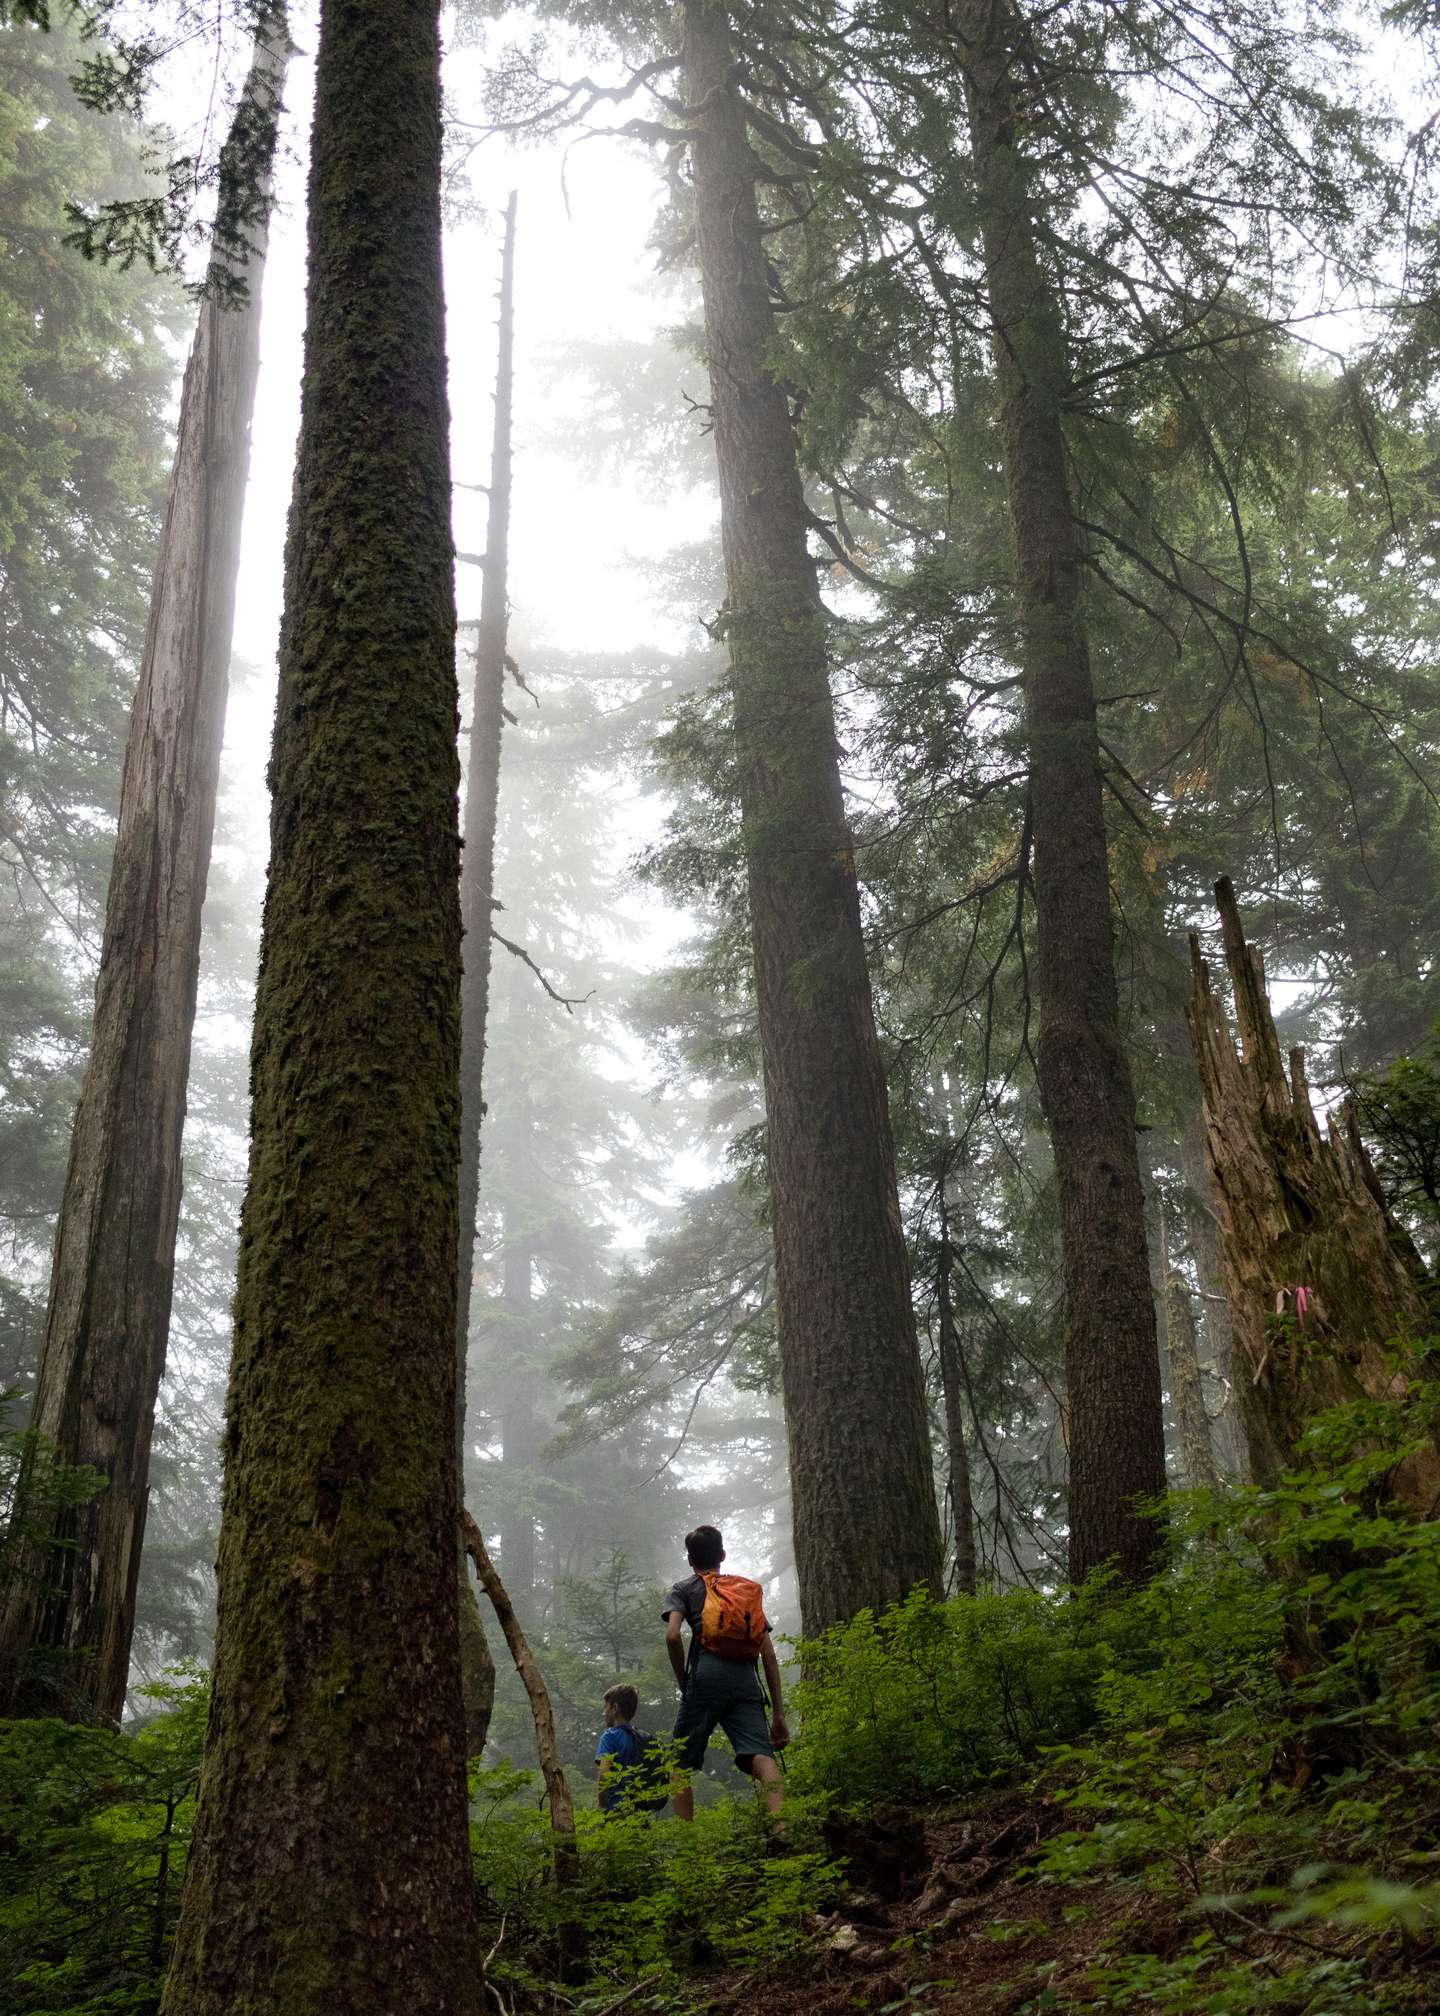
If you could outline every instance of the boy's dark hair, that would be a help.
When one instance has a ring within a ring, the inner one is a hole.
[[[724,1553],[722,1533],[712,1525],[700,1525],[685,1536],[685,1546],[688,1558],[692,1567],[699,1571],[707,1571],[718,1568]]]
[[[625,1722],[631,1722],[638,1708],[638,1691],[633,1685],[623,1683],[610,1687],[603,1697],[606,1704],[614,1704],[619,1710]]]

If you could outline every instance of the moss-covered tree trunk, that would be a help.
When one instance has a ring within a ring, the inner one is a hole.
[[[1232,886],[1223,879],[1215,889],[1241,1045],[1237,1045],[1193,935],[1190,1020],[1203,1089],[1207,1163],[1215,1205],[1234,1336],[1234,1371],[1254,1482],[1269,1489],[1296,1461],[1306,1426],[1320,1411],[1402,1392],[1407,1374],[1392,1359],[1392,1340],[1424,1338],[1430,1329],[1429,1302],[1417,1256],[1389,1217],[1348,1104],[1321,1135],[1313,1114],[1300,1049],[1282,1059],[1258,951],[1246,943]],[[1404,1460],[1391,1482],[1394,1493],[1429,1518],[1440,1500],[1440,1448],[1432,1440]]]
[[[1156,1334],[1136,1133],[1136,1102],[1119,1012],[1095,698],[1081,588],[1082,551],[1072,512],[1062,414],[1070,374],[1060,306],[1040,253],[1030,167],[1016,141],[1015,112],[1028,87],[1012,58],[1017,25],[1009,0],[958,0],[951,17],[966,90],[1013,545],[1029,759],[1039,1032],[1037,1050],[1039,1087],[1054,1157],[1061,1210],[1069,1457],[1070,1572],[1076,1581],[1110,1559],[1125,1579],[1142,1577],[1154,1559],[1157,1533],[1135,1503],[1165,1489],[1164,1438]]]
[[[465,938],[462,987],[460,1230],[455,1323],[457,1381],[455,1422],[457,1487],[464,1505],[469,1337],[479,1192],[484,1067],[487,1033],[494,899],[494,869],[508,633],[508,555],[512,457],[514,253],[517,197],[512,191],[506,208],[500,285],[495,410],[485,559],[476,647],[466,782],[461,902]],[[476,1756],[484,1749],[493,1704],[495,1671],[469,1572],[469,1560],[462,1531],[458,1538],[467,1755]]]
[[[683,65],[690,120],[697,228],[728,593],[723,622],[730,658],[768,1129],[768,1155],[775,1228],[780,1349],[792,1475],[796,1556],[804,1630],[814,1632],[868,1604],[880,1608],[920,1583],[939,1590],[942,1566],[923,1385],[898,1208],[893,1144],[861,929],[854,857],[844,809],[826,657],[825,620],[807,540],[807,518],[786,396],[770,371],[777,340],[756,198],[755,166],[731,72],[734,59],[724,10],[697,0],[683,7]]]
[[[469,2007],[474,1956],[457,1618],[454,1428],[461,953],[455,640],[439,212],[441,137],[437,16],[433,0],[322,0],[309,195],[309,278],[301,432],[289,537],[272,789],[272,846],[252,1054],[252,1151],[242,1226],[226,1457],[212,1710],[180,1926],[163,2004],[168,2016],[454,2014]]]
[[[57,1512],[50,1546],[21,1563],[0,1624],[0,1710],[115,1722],[124,1707],[147,1498],[154,1411],[167,1351],[181,1185],[181,1147],[200,959],[201,920],[212,841],[255,388],[269,180],[288,45],[282,15],[257,38],[254,61],[221,162],[222,206],[231,216],[262,212],[247,229],[248,256],[218,252],[186,366],[168,505],[126,753],[90,1050],[73,1127],[31,1423],[68,1464],[91,1466],[109,1481],[88,1503]],[[224,283],[239,273],[248,289],[242,305],[229,305]]]

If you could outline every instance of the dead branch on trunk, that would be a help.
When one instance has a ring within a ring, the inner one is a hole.
[[[555,1844],[557,1878],[563,1882],[572,1881],[578,1873],[573,1802],[560,1759],[551,1704],[547,1688],[500,1577],[490,1557],[478,1525],[466,1508],[461,1514],[465,1547],[499,1622],[530,1703],[535,1729],[537,1747],[548,1799]]]

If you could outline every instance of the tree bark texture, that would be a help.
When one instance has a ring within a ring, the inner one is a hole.
[[[148,1497],[148,1467],[156,1402],[166,1358],[181,1191],[181,1149],[199,971],[201,921],[211,851],[259,348],[260,294],[267,232],[263,220],[251,230],[244,303],[228,306],[218,286],[203,301],[184,377],[173,471],[125,760],[89,1055],[76,1112],[53,1259],[47,1317],[31,1421],[66,1463],[93,1466],[109,1483],[91,1502],[58,1514],[51,1546],[23,1564],[0,1622],[0,1710],[116,1722],[123,1710]],[[265,199],[288,53],[283,21],[261,36],[220,171],[229,190],[258,167]]]
[[[483,1587],[492,1604],[529,1700],[556,1845],[557,1874],[567,1878],[578,1874],[573,1804],[560,1755],[548,1690],[504,1585],[491,1560],[481,1532],[468,1510],[461,1510],[464,1542]]]
[[[1348,1101],[1321,1135],[1311,1107],[1302,1051],[1293,1049],[1285,1066],[1266,994],[1262,959],[1245,941],[1232,886],[1223,879],[1215,889],[1241,1044],[1238,1050],[1196,936],[1191,935],[1192,991],[1189,1014],[1203,1089],[1207,1164],[1215,1203],[1234,1340],[1234,1370],[1254,1481],[1267,1489],[1295,1462],[1301,1437],[1314,1414],[1364,1398],[1394,1397],[1404,1391],[1404,1373],[1394,1370],[1387,1344],[1398,1337],[1424,1338],[1430,1326],[1421,1264],[1385,1209]],[[1429,1443],[1402,1464],[1391,1482],[1396,1494],[1428,1518],[1440,1497],[1440,1452]]]
[[[508,550],[512,457],[514,255],[517,195],[512,191],[506,208],[500,285],[495,409],[485,562],[477,636],[465,797],[461,904],[465,943],[462,983],[460,1233],[455,1322],[457,1384],[455,1423],[457,1487],[463,1504],[470,1316],[476,1241],[494,895],[494,868],[508,632]],[[467,1754],[474,1757],[484,1749],[493,1702],[495,1674],[462,1543],[459,1555]]]
[[[162,2007],[171,2016],[366,2016],[452,2016],[468,2007],[475,1964],[458,1639],[454,1436],[461,955],[455,628],[440,242],[441,133],[437,10],[428,0],[322,0],[309,193],[309,276],[301,429],[288,544],[272,786],[271,855],[253,1041],[251,1174],[242,1217],[233,1363],[228,1404],[213,1702],[179,1931]]]
[[[777,342],[757,206],[756,169],[732,75],[734,57],[723,10],[699,0],[683,7],[683,67],[691,128],[695,206],[728,593],[722,623],[729,650],[768,1129],[768,1157],[775,1226],[778,1314],[803,1630],[812,1634],[868,1605],[880,1609],[922,1584],[939,1593],[943,1570],[925,1400],[898,1206],[893,1141],[864,950],[853,847],[845,816],[827,666],[825,620],[807,540],[807,517],[786,395],[769,370]]]
[[[1061,1210],[1069,1460],[1070,1573],[1075,1582],[1109,1560],[1127,1581],[1144,1577],[1156,1558],[1157,1527],[1136,1510],[1138,1500],[1164,1492],[1163,1417],[1132,1079],[1119,1013],[1096,708],[1081,585],[1082,552],[1072,513],[1062,414],[1070,374],[1061,311],[1037,242],[1030,167],[1015,141],[1014,112],[1026,89],[1014,66],[1015,17],[1005,0],[960,0],[952,16],[966,88],[1014,553],[1029,764],[1039,1026],[1038,1083],[1053,1151]]]

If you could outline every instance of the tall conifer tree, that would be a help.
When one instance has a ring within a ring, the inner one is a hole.
[[[0,1625],[0,1702],[25,1711],[117,1721],[124,1703],[148,1493],[149,1451],[168,1338],[181,1190],[181,1147],[200,960],[200,931],[214,823],[253,404],[259,365],[259,302],[271,166],[286,57],[284,13],[262,19],[252,66],[220,166],[222,217],[239,242],[217,252],[187,366],[172,481],[126,755],[91,1045],[73,1130],[32,1420],[66,1463],[92,1466],[107,1482],[86,1504],[57,1508],[52,1545],[19,1576]],[[238,306],[230,296],[237,278],[248,290]]]
[[[461,902],[465,942],[462,985],[460,1220],[455,1321],[457,1382],[455,1418],[457,1488],[464,1503],[468,1357],[478,1203],[493,924],[495,853],[508,629],[508,553],[511,483],[514,255],[517,195],[512,191],[506,208],[500,286],[494,428],[480,619],[477,629],[465,799]],[[493,1704],[495,1672],[470,1574],[463,1538],[457,1535],[461,1584],[461,1634],[468,1752],[473,1756],[483,1751]]]
[[[1166,1487],[1161,1394],[1136,1133],[1136,1101],[1119,1011],[1096,705],[1084,607],[1084,551],[1072,508],[1062,414],[1071,381],[1061,306],[1038,255],[1030,165],[1016,142],[1015,20],[1007,0],[963,0],[954,23],[965,80],[1015,566],[1028,745],[1039,1016],[1037,1067],[1061,1204],[1068,1407],[1070,1568],[1076,1582],[1112,1557],[1127,1578],[1142,1574],[1153,1554],[1157,1532],[1139,1506]]]
[[[777,335],[756,194],[756,164],[733,79],[734,55],[725,11],[705,0],[684,6],[683,70],[691,124],[695,206],[728,593],[722,623],[729,650],[765,1090],[776,1249],[781,1362],[792,1470],[796,1555],[804,1629],[813,1633],[867,1605],[879,1608],[922,1584],[939,1592],[942,1561],[924,1392],[899,1212],[893,1141],[865,958],[853,848],[844,808],[820,600],[788,402],[771,369]]]
[[[473,1907],[467,1840],[457,1606],[454,1423],[460,1020],[457,693],[439,210],[441,135],[437,8],[428,0],[323,0],[310,179],[310,264],[301,432],[288,550],[272,787],[272,847],[253,1043],[251,1167],[242,1225],[226,1456],[213,1702],[190,1867],[164,2007],[173,2016],[267,2008],[301,2016],[455,2012],[467,2006]]]

